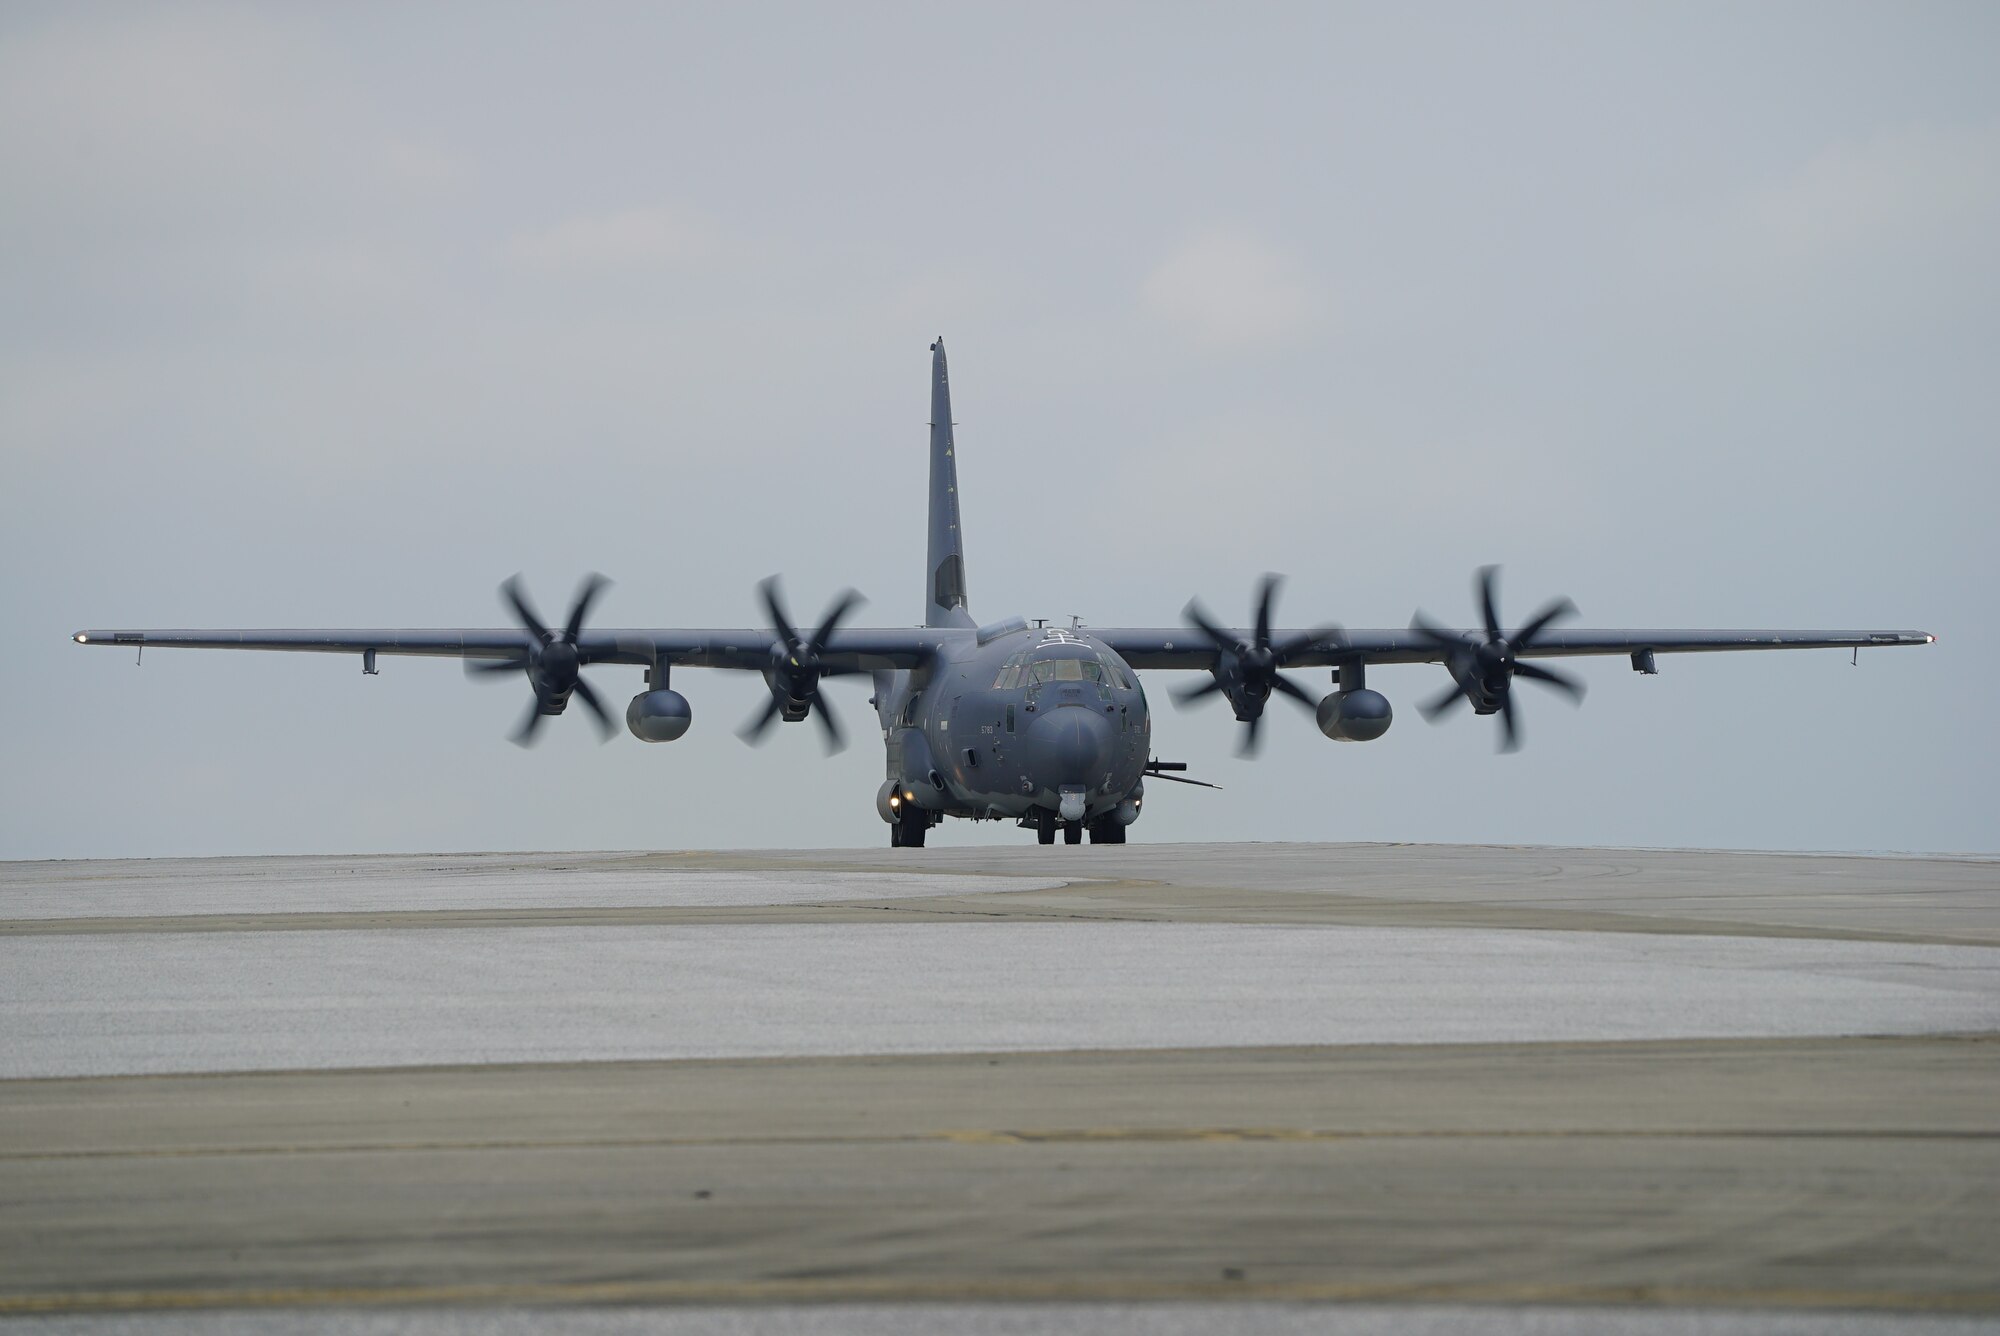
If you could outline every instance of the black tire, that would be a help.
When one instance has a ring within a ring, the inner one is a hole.
[[[1037,813],[1036,827],[1038,843],[1044,845],[1052,845],[1055,840],[1056,827],[1053,812],[1042,811]]]
[[[915,820],[905,818],[897,824],[900,837],[900,847],[909,848],[924,848],[928,823],[921,816]]]
[[[1082,843],[1084,832],[1083,825],[1072,823],[1063,827],[1063,837],[1065,845],[1077,845]]]
[[[902,826],[900,821],[890,825],[890,847],[897,848],[902,846]]]
[[[1093,844],[1125,844],[1126,828],[1112,819],[1105,819],[1091,824],[1089,828],[1090,839]]]

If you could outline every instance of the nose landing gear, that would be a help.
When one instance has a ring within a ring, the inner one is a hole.
[[[1032,826],[1036,833],[1038,844],[1053,845],[1059,829],[1065,845],[1082,844],[1087,833],[1092,844],[1122,844],[1126,842],[1126,827],[1114,814],[1090,821],[1060,821],[1056,812],[1048,809],[1038,809],[1020,822],[1024,826]]]

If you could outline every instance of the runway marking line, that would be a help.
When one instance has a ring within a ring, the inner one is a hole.
[[[840,1278],[764,1278],[734,1281],[695,1280],[535,1282],[367,1287],[309,1287],[230,1290],[91,1291],[0,1296],[0,1315],[168,1310],[531,1304],[813,1303],[867,1301],[1107,1302],[1178,1301],[1356,1302],[1592,1305],[1876,1310],[1881,1311],[1986,1312],[2000,1309],[2000,1290],[1931,1294],[1881,1290],[1741,1290],[1680,1287],[1328,1282],[1231,1279],[1197,1281],[1104,1277],[1086,1279],[844,1277]]]
[[[31,1161],[494,1151],[660,1149],[724,1146],[789,1146],[945,1144],[1030,1146],[1047,1144],[1311,1142],[1427,1140],[1791,1140],[2000,1141],[2000,1129],[1950,1129],[1714,1128],[1692,1129],[1325,1129],[1270,1127],[1153,1128],[1105,1127],[1041,1129],[952,1129],[911,1133],[824,1135],[669,1136],[577,1139],[531,1138],[227,1146],[96,1148],[32,1151],[0,1151],[0,1163]]]

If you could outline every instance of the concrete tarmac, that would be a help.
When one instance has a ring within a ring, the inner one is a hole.
[[[786,1330],[893,1330],[921,1315],[978,1330],[1169,1330],[1192,1313],[1243,1330],[1295,1331],[1313,1313],[1361,1330],[1775,1330],[1786,1312],[1860,1331],[1989,1325],[2000,1303],[2000,864],[1980,861],[1608,851],[1138,846],[857,854],[556,856],[0,866],[0,1071],[0,1215],[0,1320],[56,1330],[176,1329],[173,1312],[286,1309],[358,1331],[392,1312],[438,1332],[509,1321],[524,1306],[639,1305],[680,1315],[662,1330],[734,1330],[746,1302]],[[648,991],[728,1037],[727,1056],[581,1061]],[[349,1041],[387,1016],[415,1037],[411,1066]],[[1006,1042],[1012,1018],[1052,1008],[1065,1052]],[[217,1031],[253,1041],[205,1047],[158,1075],[161,1037]],[[530,1063],[471,1023],[485,1013],[502,1029],[545,1016]],[[1391,1017],[1356,1041],[1272,1044],[1293,1015],[1309,1037]],[[1616,1318],[1579,1328],[1570,1305],[1609,1305]],[[311,882],[374,880],[362,902]],[[885,866],[898,877],[876,896],[863,883]]]

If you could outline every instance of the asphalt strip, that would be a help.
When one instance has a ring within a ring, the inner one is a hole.
[[[416,932],[168,933],[0,939],[0,1004],[10,1021],[0,1041],[0,1078],[513,1062],[1393,1043],[1485,1043],[1979,1032],[2000,1029],[2000,949],[1888,943],[1604,933],[1195,924],[995,922],[520,928]]]

